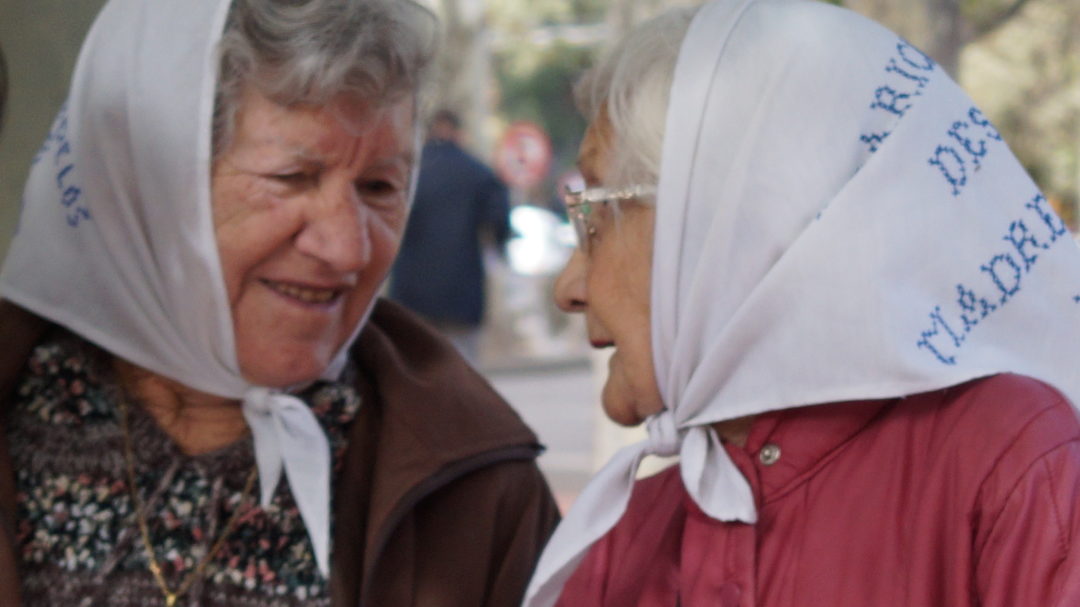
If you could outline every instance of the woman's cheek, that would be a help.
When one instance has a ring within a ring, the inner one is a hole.
[[[389,246],[392,254],[396,255],[403,236],[407,218],[407,211],[403,208],[390,210],[384,213],[378,213],[373,217],[369,228],[373,241],[377,243],[385,243],[385,246]]]

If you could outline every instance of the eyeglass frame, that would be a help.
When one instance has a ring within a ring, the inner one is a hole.
[[[619,188],[595,187],[574,190],[568,185],[564,187],[563,198],[568,216],[577,236],[579,249],[588,255],[590,237],[596,233],[595,227],[589,224],[588,219],[592,212],[592,204],[603,205],[631,200],[645,196],[651,196],[656,194],[656,187],[651,185],[637,184]]]

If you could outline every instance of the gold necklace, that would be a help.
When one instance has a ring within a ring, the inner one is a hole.
[[[137,489],[132,441],[129,427],[127,405],[121,398],[118,408],[124,439],[124,449],[129,489],[135,510],[144,550],[149,562],[149,569],[165,598],[165,607],[175,607],[177,600],[187,592],[195,581],[201,577],[207,567],[223,546],[225,541],[232,532],[242,510],[242,506],[250,494],[257,476],[257,468],[253,467],[247,478],[241,495],[240,502],[230,516],[225,526],[209,550],[190,573],[184,578],[176,589],[172,590],[167,583],[151,542],[146,518],[144,512],[144,505]]]

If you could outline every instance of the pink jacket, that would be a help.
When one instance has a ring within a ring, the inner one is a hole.
[[[1080,497],[1080,426],[1074,409],[1057,391],[1034,380],[1012,375],[1001,375],[902,399],[816,406],[764,414],[753,423],[745,449],[728,446],[728,452],[752,485],[759,512],[758,524],[723,523],[707,517],[689,499],[674,467],[638,483],[621,523],[595,545],[563,591],[559,607],[935,607],[1080,607]]]

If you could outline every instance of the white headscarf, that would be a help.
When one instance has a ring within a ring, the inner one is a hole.
[[[217,48],[230,0],[110,0],[91,28],[78,59],[69,98],[31,169],[18,230],[0,276],[1,296],[66,327],[120,357],[200,391],[242,400],[244,415],[252,431],[263,506],[269,504],[284,469],[323,574],[329,573],[330,450],[325,434],[306,404],[282,391],[251,385],[239,373],[233,328],[213,227],[210,188],[212,151],[211,128],[218,64]],[[335,379],[344,364],[347,343],[323,377]]]
[[[754,523],[757,515],[751,490],[708,424],[793,406],[893,397],[933,390],[999,372],[1015,372],[1043,379],[1080,404],[1080,250],[988,120],[938,66],[895,34],[849,11],[809,0],[717,0],[700,8],[681,46],[670,96],[657,197],[652,286],[652,339],[657,380],[667,409],[648,420],[649,440],[620,450],[579,497],[547,547],[528,592],[527,606],[550,606],[590,546],[613,526],[625,510],[639,460],[646,454],[680,454],[682,483],[702,510],[718,520]]]

